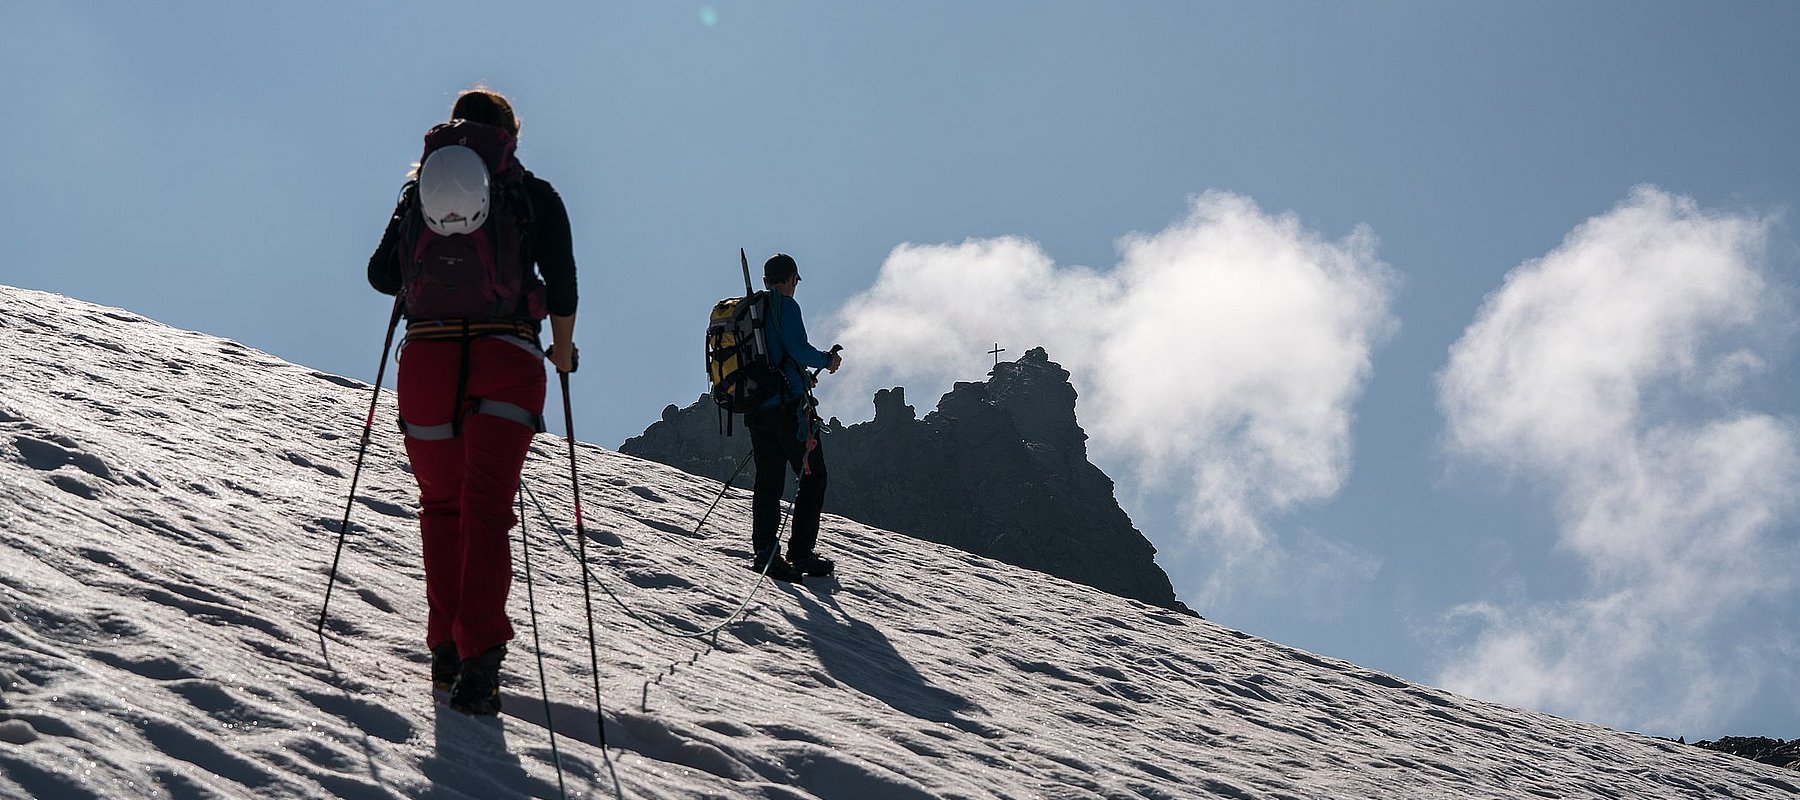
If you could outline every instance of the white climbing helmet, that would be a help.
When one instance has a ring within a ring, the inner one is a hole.
[[[418,179],[419,200],[426,224],[435,233],[441,235],[467,234],[477,230],[486,219],[489,208],[489,174],[483,159],[473,150],[463,145],[448,145],[432,152],[421,166]]]

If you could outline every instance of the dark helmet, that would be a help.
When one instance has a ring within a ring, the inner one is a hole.
[[[780,283],[799,273],[797,263],[790,255],[783,253],[777,253],[768,259],[763,266],[764,281],[768,283]]]

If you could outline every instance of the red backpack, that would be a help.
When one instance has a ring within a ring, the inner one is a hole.
[[[462,120],[437,125],[425,134],[421,165],[435,151],[448,146],[465,146],[479,155],[489,172],[489,212],[479,227],[467,234],[439,235],[426,224],[421,208],[417,178],[406,185],[402,202],[406,209],[396,253],[402,278],[401,295],[407,317],[412,320],[500,321],[525,318],[543,319],[546,313],[543,285],[527,262],[525,231],[532,215],[529,200],[524,188],[524,170],[515,157],[516,138],[504,128]]]

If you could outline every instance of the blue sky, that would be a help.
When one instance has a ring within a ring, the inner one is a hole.
[[[903,383],[923,414],[952,380],[980,379],[993,340],[1017,354],[1040,343],[1074,372],[1092,450],[1183,595],[1210,618],[1269,638],[1491,699],[1660,734],[1800,736],[1795,558],[1800,529],[1794,383],[1796,149],[1800,7],[1785,3],[759,3],[543,3],[503,14],[477,4],[11,3],[0,9],[0,65],[12,86],[0,283],[60,292],[238,340],[321,370],[373,379],[388,301],[366,289],[362,271],[424,129],[444,116],[456,90],[483,81],[511,95],[524,120],[520,159],[560,188],[572,214],[583,289],[575,396],[579,438],[612,447],[703,390],[698,329],[710,302],[740,289],[735,250],[794,253],[815,341],[846,343],[846,368],[826,385],[828,413],[866,419],[873,388]]]

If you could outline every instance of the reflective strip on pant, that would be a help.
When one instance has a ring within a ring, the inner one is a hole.
[[[545,432],[546,428],[542,416],[510,402],[477,399],[471,413],[487,415],[515,422],[529,428],[535,433]],[[456,427],[453,423],[425,426],[412,425],[401,419],[400,426],[406,436],[425,441],[436,441],[454,438],[456,434]]]

